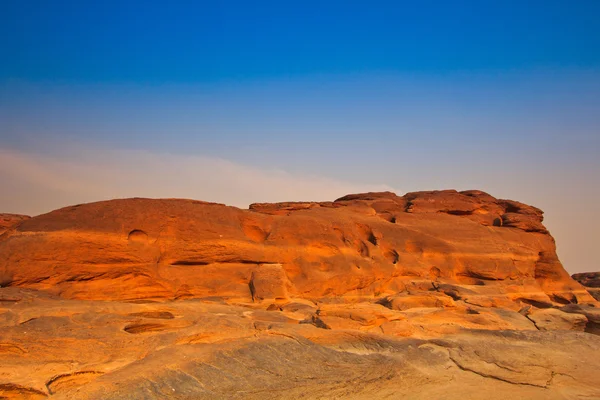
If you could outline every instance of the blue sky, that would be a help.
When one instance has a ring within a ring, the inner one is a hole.
[[[496,196],[525,201],[546,210],[546,223],[558,241],[560,256],[570,272],[597,269],[595,228],[600,222],[596,201],[600,193],[600,23],[600,1],[435,1],[409,2],[393,1],[250,2],[4,1],[0,4],[0,157],[1,211],[36,214],[72,203],[127,196],[190,197],[242,206],[254,201],[328,200],[351,191],[391,189],[399,192],[448,188],[485,190]]]
[[[597,1],[426,1],[414,2],[392,1],[314,1],[292,2],[270,1],[161,2],[157,1],[107,1],[97,2],[4,0],[1,29],[3,54],[9,60],[0,67],[1,77],[34,80],[100,82],[137,82],[154,84],[169,82],[209,82],[295,76],[309,74],[335,74],[385,72],[410,72],[440,74],[456,71],[531,69],[540,68],[596,68],[600,60],[600,36],[597,21],[600,5]]]

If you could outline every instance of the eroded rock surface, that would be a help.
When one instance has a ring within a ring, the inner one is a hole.
[[[0,236],[8,230],[13,228],[24,221],[31,217],[23,215],[16,214],[12,214],[0,213]]]
[[[491,308],[468,308],[460,303],[452,308],[393,310],[376,303],[335,304],[306,302],[225,304],[217,299],[194,299],[164,302],[136,303],[61,299],[43,292],[14,288],[1,288],[0,293],[0,393],[4,398],[109,399],[251,399],[328,398],[375,399],[401,396],[417,399],[479,399],[485,386],[485,397],[492,399],[519,398],[540,399],[591,398],[600,396],[597,375],[600,364],[600,336],[571,331],[539,331],[531,321],[517,312]]]
[[[597,375],[600,365],[600,304],[565,271],[556,256],[554,240],[542,224],[542,210],[515,201],[499,200],[481,191],[434,191],[396,195],[390,192],[349,195],[334,201],[250,205],[249,210],[190,200],[124,199],[69,207],[13,224],[0,238],[0,398],[59,399],[290,399],[370,399],[403,397],[415,399],[500,399],[511,398],[546,399],[600,398]]]
[[[528,318],[533,321],[536,326],[540,330],[567,330],[584,331],[588,323],[588,320],[586,316],[580,313],[570,313],[562,311],[558,309],[550,308],[545,309],[541,309],[529,314]]]
[[[415,280],[424,281],[420,290],[431,290],[433,283],[485,288],[487,296],[491,290],[499,302],[533,302],[551,305],[593,301],[589,293],[566,273],[556,255],[554,241],[542,224],[542,213],[539,209],[509,200],[498,200],[482,192],[435,191],[411,193],[401,197],[389,192],[350,195],[329,203],[291,203],[251,205],[249,210],[190,200],[124,199],[68,207],[24,221],[0,239],[0,281],[2,285],[45,290],[65,298],[106,300],[173,299],[219,296],[241,300],[295,297],[310,299],[341,297],[348,299],[373,299],[402,293]]]

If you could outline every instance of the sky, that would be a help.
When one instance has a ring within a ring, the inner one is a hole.
[[[332,200],[348,193],[391,190],[401,195],[409,191],[443,189],[481,189],[499,198],[510,198],[540,207],[545,211],[545,223],[557,241],[559,255],[569,273],[600,270],[597,254],[600,187],[600,10],[599,1],[351,1],[180,1],[105,1],[101,2],[2,0],[0,10],[0,211],[35,215],[72,204],[121,197],[186,197],[247,207],[249,203],[300,200]]]

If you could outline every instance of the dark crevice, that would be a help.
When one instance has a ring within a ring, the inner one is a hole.
[[[311,324],[321,329],[326,329],[330,330],[332,328],[329,326],[317,316],[313,315],[311,318],[300,321],[300,324]]]
[[[525,317],[533,323],[534,327],[538,330],[540,330],[540,329],[537,325],[535,321],[528,316],[530,315],[525,315]]]
[[[505,209],[505,213],[520,213],[521,209],[521,208],[514,204],[512,203],[506,202],[504,203]]]
[[[553,305],[550,303],[529,299],[520,298],[517,300],[519,300],[524,303],[531,305],[538,308],[544,309],[549,308],[553,308]]]
[[[217,262],[220,263],[224,263],[222,264],[229,263],[249,264],[256,264],[254,265],[265,264],[278,264],[281,262],[273,261],[264,261],[248,260],[242,259],[244,260],[236,260],[221,262]]]
[[[147,332],[151,332],[162,331],[168,328],[165,324],[147,323],[143,323],[141,324],[133,324],[126,326],[123,330],[128,333],[133,334],[138,334]]]
[[[484,378],[488,378],[496,380],[515,385],[533,386],[535,387],[546,388],[546,385],[540,385],[531,383],[521,382],[517,382],[497,376],[486,373],[480,372],[461,364],[459,360],[455,359],[450,353],[448,358],[460,369],[464,371],[473,373],[478,375]]]
[[[391,223],[396,223],[396,216],[393,215],[387,212],[382,212],[384,213],[378,213],[377,215],[384,220]]]
[[[383,306],[389,309],[392,309],[392,305],[390,300],[387,298],[384,298],[377,300],[375,303]]]
[[[459,216],[466,216],[473,215],[473,211],[461,210],[449,210],[444,212],[447,213],[447,214]]]
[[[12,285],[13,281],[12,279],[8,278],[4,278],[0,280],[0,287],[10,287]]]
[[[173,262],[169,265],[174,266],[204,266],[212,264],[250,264],[254,265],[267,264],[279,264],[279,262],[273,261],[263,261],[240,259],[242,260],[213,261],[209,261],[187,260],[181,260]]]
[[[376,247],[378,245],[378,241],[373,232],[369,232],[368,238],[367,240]]]
[[[442,291],[442,292],[450,297],[454,300],[457,301],[462,299],[462,298],[456,291],[452,290],[444,290],[446,291]]]
[[[600,323],[589,321],[586,325],[584,332],[592,334],[599,335],[600,337]]]
[[[547,234],[548,232],[548,230],[547,229],[539,228],[527,228],[529,229],[524,229],[525,232],[532,233],[538,233]]]
[[[500,279],[482,275],[476,272],[464,272],[462,273],[458,273],[457,276],[461,276],[470,278],[479,279],[485,281],[497,281],[502,279]]]
[[[550,295],[551,300],[557,303],[565,305],[574,303],[577,304],[577,301],[575,296],[573,296],[573,300],[575,301],[570,301],[566,299],[561,296],[554,295]]]
[[[176,261],[170,264],[172,266],[203,266],[211,264],[208,262],[199,261],[195,261],[179,260],[181,261]]]

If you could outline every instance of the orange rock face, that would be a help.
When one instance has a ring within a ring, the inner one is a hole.
[[[0,240],[0,285],[42,289],[69,299],[121,300],[201,298],[213,296],[250,301],[296,298],[315,299],[334,297],[356,300],[391,296],[404,291],[409,282],[422,281],[421,290],[430,290],[437,284],[469,285],[485,289],[507,301],[540,302],[550,304],[593,301],[587,292],[565,272],[556,255],[554,241],[542,224],[542,213],[539,209],[509,200],[498,200],[483,192],[434,191],[410,193],[400,197],[392,193],[372,193],[346,196],[329,203],[252,204],[248,210],[197,201],[134,199],[108,201],[69,207],[24,221]]]
[[[29,216],[14,214],[8,214],[4,213],[4,214],[0,213],[0,235],[4,234],[8,230],[13,228],[24,221],[30,218]]]

